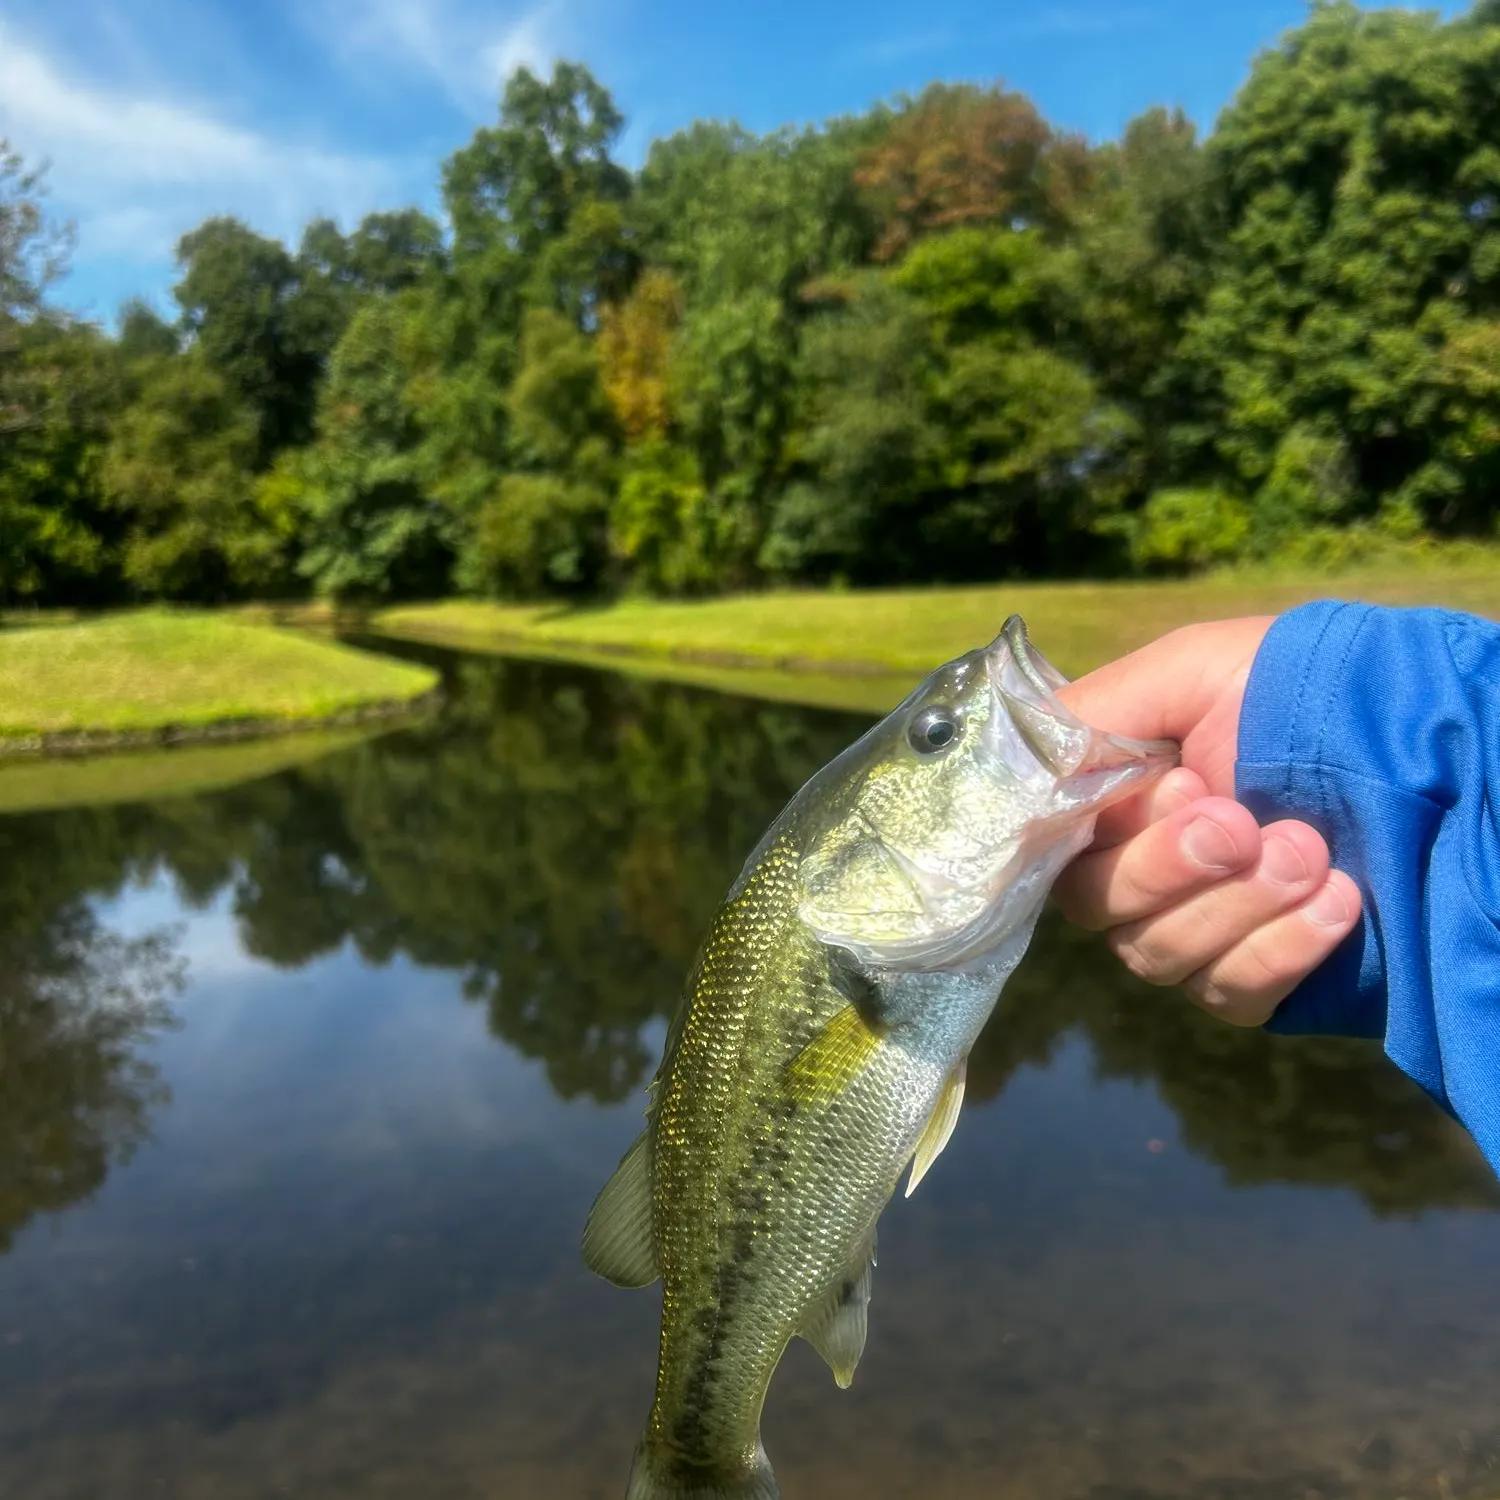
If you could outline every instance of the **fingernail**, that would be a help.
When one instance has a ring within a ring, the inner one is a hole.
[[[1266,842],[1262,857],[1261,871],[1272,884],[1295,885],[1307,879],[1307,864],[1300,851],[1290,841],[1273,834]]]
[[[1238,867],[1234,841],[1225,829],[1210,818],[1198,817],[1188,825],[1181,836],[1180,847],[1190,860],[1207,870],[1219,873],[1227,873]]]
[[[1329,882],[1302,908],[1306,919],[1314,925],[1333,928],[1348,926],[1351,914],[1347,897],[1339,884]]]

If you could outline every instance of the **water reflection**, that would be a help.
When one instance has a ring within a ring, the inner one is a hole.
[[[638,1125],[643,1088],[698,935],[747,852],[790,793],[862,728],[860,719],[560,667],[434,653],[450,679],[442,718],[215,795],[0,819],[0,1250],[0,1463],[0,1492],[46,1495],[614,1495],[639,1420],[653,1346],[651,1302],[592,1283],[576,1262],[577,1229],[592,1193]],[[1135,983],[1089,939],[1048,922],[970,1064],[971,1114],[934,1179],[893,1223],[871,1353],[851,1404],[793,1359],[771,1417],[788,1497],[878,1493],[1113,1496],[1396,1495],[1439,1472],[1455,1495],[1496,1456],[1472,1383],[1500,1326],[1493,1278],[1476,1270],[1500,1252],[1500,1190],[1464,1136],[1366,1044],[1278,1040],[1222,1027]],[[283,1449],[275,1480],[245,1461],[274,1439]],[[1165,1400],[1182,1414],[1169,1434],[1153,1414]],[[99,1189],[150,1135],[114,1191]],[[976,1325],[957,1286],[992,1310]],[[1317,1418],[1290,1415],[1299,1388]],[[1247,1412],[1256,1383],[1278,1395]],[[1332,1355],[1358,1348],[1358,1374]]]
[[[140,1052],[141,1044],[173,1021],[168,1001],[181,979],[166,930],[129,940],[105,930],[83,897],[90,881],[110,878],[108,853],[88,837],[60,842],[47,836],[60,830],[0,822],[0,1162],[0,1253],[9,1249],[18,1231],[38,1213],[56,1212],[87,1198],[102,1185],[111,1166],[128,1160],[147,1132],[151,1110],[167,1098],[157,1067]]]

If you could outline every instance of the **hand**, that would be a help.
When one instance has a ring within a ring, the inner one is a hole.
[[[1331,953],[1359,919],[1360,894],[1352,878],[1331,868],[1323,837],[1306,824],[1287,820],[1261,829],[1249,811],[1232,800],[1240,712],[1252,662],[1272,619],[1266,616],[1185,627],[1074,682],[1059,694],[1087,723],[1141,739],[1169,737],[1182,743],[1182,765],[1136,798],[1101,814],[1093,847],[1069,866],[1054,891],[1066,917],[1089,930],[1103,931],[1113,952],[1138,976],[1157,985],[1181,985],[1198,1004],[1233,1024],[1262,1025],[1286,996]]]

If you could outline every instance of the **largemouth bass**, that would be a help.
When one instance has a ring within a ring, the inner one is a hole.
[[[779,1491],[760,1439],[761,1408],[772,1376],[792,1336],[808,1340],[847,1388],[864,1348],[879,1216],[909,1165],[908,1197],[949,1140],[962,1104],[966,1059],[1006,980],[1021,960],[1050,887],[1067,862],[1091,841],[1096,813],[1177,762],[1176,744],[1135,742],[1091,730],[1056,698],[1066,680],[1030,646],[1022,620],[1013,616],[995,641],[935,671],[898,708],[807,782],[766,832],[717,913],[689,977],[651,1092],[646,1127],[596,1201],[584,1235],[584,1259],[596,1273],[623,1287],[664,1283],[656,1394],[630,1476],[627,1500],[776,1500]]]

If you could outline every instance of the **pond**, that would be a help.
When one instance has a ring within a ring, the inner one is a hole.
[[[863,728],[862,718],[563,666],[427,651],[446,673],[449,700],[438,717],[220,791],[0,817],[0,1494],[20,1500],[248,1500],[252,1497],[618,1500],[651,1393],[656,1294],[618,1291],[586,1273],[577,1246],[591,1199],[633,1137],[681,978],[712,909],[789,793]],[[974,1055],[964,1120],[920,1192],[885,1215],[869,1345],[853,1389],[841,1394],[807,1346],[794,1343],[772,1389],[765,1430],[787,1500],[1113,1500],[1493,1496],[1500,1484],[1500,1190],[1465,1136],[1368,1046],[1231,1031],[1128,979],[1094,940],[1047,921]]]

